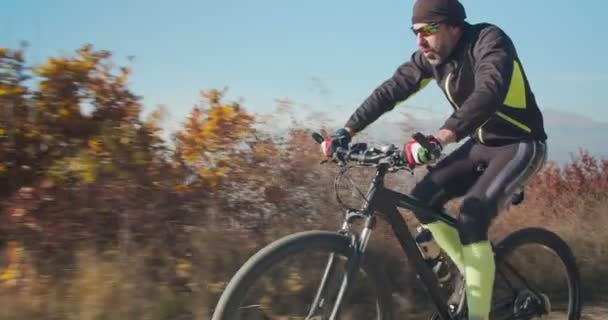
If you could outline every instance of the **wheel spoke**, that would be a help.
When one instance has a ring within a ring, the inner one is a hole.
[[[279,241],[270,245],[253,256],[234,277],[221,297],[212,319],[217,320],[239,319],[244,320],[289,320],[366,319],[385,320],[390,314],[390,291],[384,292],[376,288],[388,289],[387,280],[377,280],[383,277],[376,271],[362,269],[351,246],[350,239],[335,233],[317,231],[297,237]]]

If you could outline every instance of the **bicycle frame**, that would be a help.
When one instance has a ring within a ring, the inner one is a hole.
[[[353,265],[357,268],[361,255],[363,255],[370,235],[375,225],[375,212],[377,211],[383,214],[390,225],[403,250],[426,290],[440,318],[446,320],[452,319],[446,302],[447,298],[440,288],[436,277],[425,261],[418,247],[412,234],[407,227],[406,223],[397,208],[403,208],[414,211],[418,215],[429,215],[452,226],[456,226],[456,219],[442,211],[431,208],[410,196],[385,188],[384,183],[384,178],[389,168],[389,164],[379,164],[375,175],[366,195],[367,202],[360,211],[355,214],[347,215],[344,228],[347,229],[354,219],[359,218],[364,219],[364,225],[356,251]],[[349,275],[347,274],[342,284],[336,305],[330,319],[337,315],[341,300],[347,287]],[[331,262],[331,257],[326,271],[330,270]],[[326,282],[324,277],[322,285]]]

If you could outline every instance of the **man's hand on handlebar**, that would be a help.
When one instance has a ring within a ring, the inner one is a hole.
[[[351,135],[349,131],[345,128],[341,128],[336,130],[334,134],[328,137],[321,142],[321,150],[323,154],[326,158],[330,158],[334,157],[339,148],[341,148],[345,151],[349,149],[349,144],[351,140]]]
[[[412,169],[418,166],[430,163],[438,159],[441,155],[442,147],[438,139],[433,136],[424,137],[422,134],[418,133],[413,136],[413,138],[405,144],[403,151],[404,158],[407,163]]]

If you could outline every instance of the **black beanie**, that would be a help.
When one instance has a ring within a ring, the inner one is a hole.
[[[416,0],[413,9],[412,24],[419,23],[447,22],[458,23],[464,22],[466,15],[463,5],[457,0]]]

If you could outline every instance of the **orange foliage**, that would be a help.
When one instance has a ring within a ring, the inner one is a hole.
[[[129,72],[128,68],[121,68],[115,74],[110,52],[93,50],[92,45],[85,45],[76,51],[74,57],[51,58],[38,66],[26,67],[21,50],[0,49],[0,195],[6,195],[46,175],[48,169],[80,153],[82,147],[88,146],[93,154],[102,154],[104,138],[99,136],[104,127],[131,127],[136,130],[141,107],[137,98],[126,86]],[[31,78],[36,87],[28,89],[24,82]]]
[[[225,93],[215,90],[202,92],[203,102],[208,108],[195,107],[188,117],[183,129],[176,133],[177,143],[176,152],[179,160],[189,167],[208,185],[215,186],[220,182],[222,177],[242,163],[238,156],[241,151],[239,143],[251,138],[253,133],[253,116],[242,110],[237,103],[224,104],[220,101]]]
[[[562,167],[559,166],[554,163],[548,163],[535,179],[531,182],[530,189],[539,199],[543,199],[549,207],[562,207],[566,209],[573,207],[582,202],[593,200],[594,201],[599,201],[607,198],[608,182],[608,160],[595,158],[588,151],[580,150],[578,156]]]

